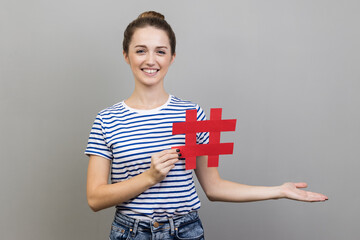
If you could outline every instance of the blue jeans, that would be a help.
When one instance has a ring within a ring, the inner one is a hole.
[[[204,232],[201,221],[196,211],[182,216],[177,216],[173,218],[157,220],[137,220],[117,212],[116,211],[115,217],[113,222],[109,239],[112,240],[122,240],[120,239],[129,240],[164,240],[168,239],[183,240],[204,240]]]

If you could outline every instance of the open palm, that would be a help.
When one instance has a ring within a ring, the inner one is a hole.
[[[311,202],[322,201],[328,200],[328,197],[322,194],[303,190],[299,189],[300,188],[305,188],[309,185],[306,185],[308,184],[303,182],[297,183],[288,182],[281,185],[282,194],[283,193],[285,197],[291,199],[301,201]]]

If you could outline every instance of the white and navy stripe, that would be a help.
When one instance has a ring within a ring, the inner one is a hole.
[[[182,100],[170,95],[167,103],[157,109],[147,110],[136,110],[129,107],[123,101],[100,112],[96,118],[91,131],[85,154],[89,155],[94,154],[112,160],[111,178],[113,183],[129,179],[149,169],[151,162],[151,156],[155,153],[176,146],[185,145],[185,134],[172,135],[172,124],[175,122],[181,122],[185,121],[185,114],[186,110],[193,109],[197,110],[197,119],[200,121],[206,119],[205,113],[198,105],[191,102]],[[122,213],[132,217],[142,219],[170,217],[185,214],[200,208],[200,202],[197,194],[195,188],[191,170],[185,170],[185,160],[180,160],[163,181],[155,185],[135,198],[117,206]],[[197,143],[200,144],[208,143],[208,133],[197,133]]]

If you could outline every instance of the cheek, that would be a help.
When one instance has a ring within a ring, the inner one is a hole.
[[[139,68],[139,65],[140,67],[142,61],[140,60],[142,59],[136,58],[131,58],[130,60],[130,64],[132,68],[137,69],[135,68]]]
[[[171,64],[171,59],[167,58],[166,59],[162,59],[161,63],[159,63],[163,66],[161,67],[168,68]]]

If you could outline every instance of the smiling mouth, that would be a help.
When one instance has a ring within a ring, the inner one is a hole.
[[[142,69],[143,72],[144,70],[144,72],[149,74],[153,74],[159,71],[159,69]]]

